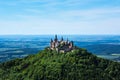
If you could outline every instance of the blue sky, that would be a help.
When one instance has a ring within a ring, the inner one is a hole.
[[[15,34],[24,34],[28,35],[30,34],[34,35],[43,34],[82,34],[80,35],[87,34],[111,34],[120,35],[120,0],[0,0],[0,35]]]

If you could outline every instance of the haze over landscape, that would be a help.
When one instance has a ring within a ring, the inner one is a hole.
[[[1,0],[0,3],[0,35],[14,35],[19,34],[24,35],[28,35],[33,34],[31,35],[46,34],[83,34],[92,34],[108,34],[119,35],[120,33],[120,23],[119,25],[120,17],[120,0]]]
[[[0,80],[89,80],[120,80],[120,0],[0,0]]]

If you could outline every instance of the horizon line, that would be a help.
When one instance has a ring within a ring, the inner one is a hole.
[[[17,36],[15,35],[20,36],[32,36],[37,35],[35,36],[40,35],[116,35],[120,36],[120,34],[0,34],[0,36]]]

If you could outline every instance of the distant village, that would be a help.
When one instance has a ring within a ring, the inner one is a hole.
[[[57,50],[55,51],[63,53],[68,52],[74,49],[74,45],[73,41],[69,41],[68,39],[65,41],[62,36],[61,39],[62,40],[58,40],[57,36],[56,34],[54,39],[51,39],[50,44],[50,49],[53,50]]]

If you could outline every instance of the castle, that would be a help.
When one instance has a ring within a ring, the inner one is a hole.
[[[60,41],[58,40],[57,35],[55,35],[55,39],[53,40],[52,38],[50,44],[50,48],[51,50],[55,50],[59,52],[66,53],[64,52],[68,52],[72,50],[73,50],[74,46],[73,41],[69,41],[67,38],[67,41],[64,41],[63,36]]]

